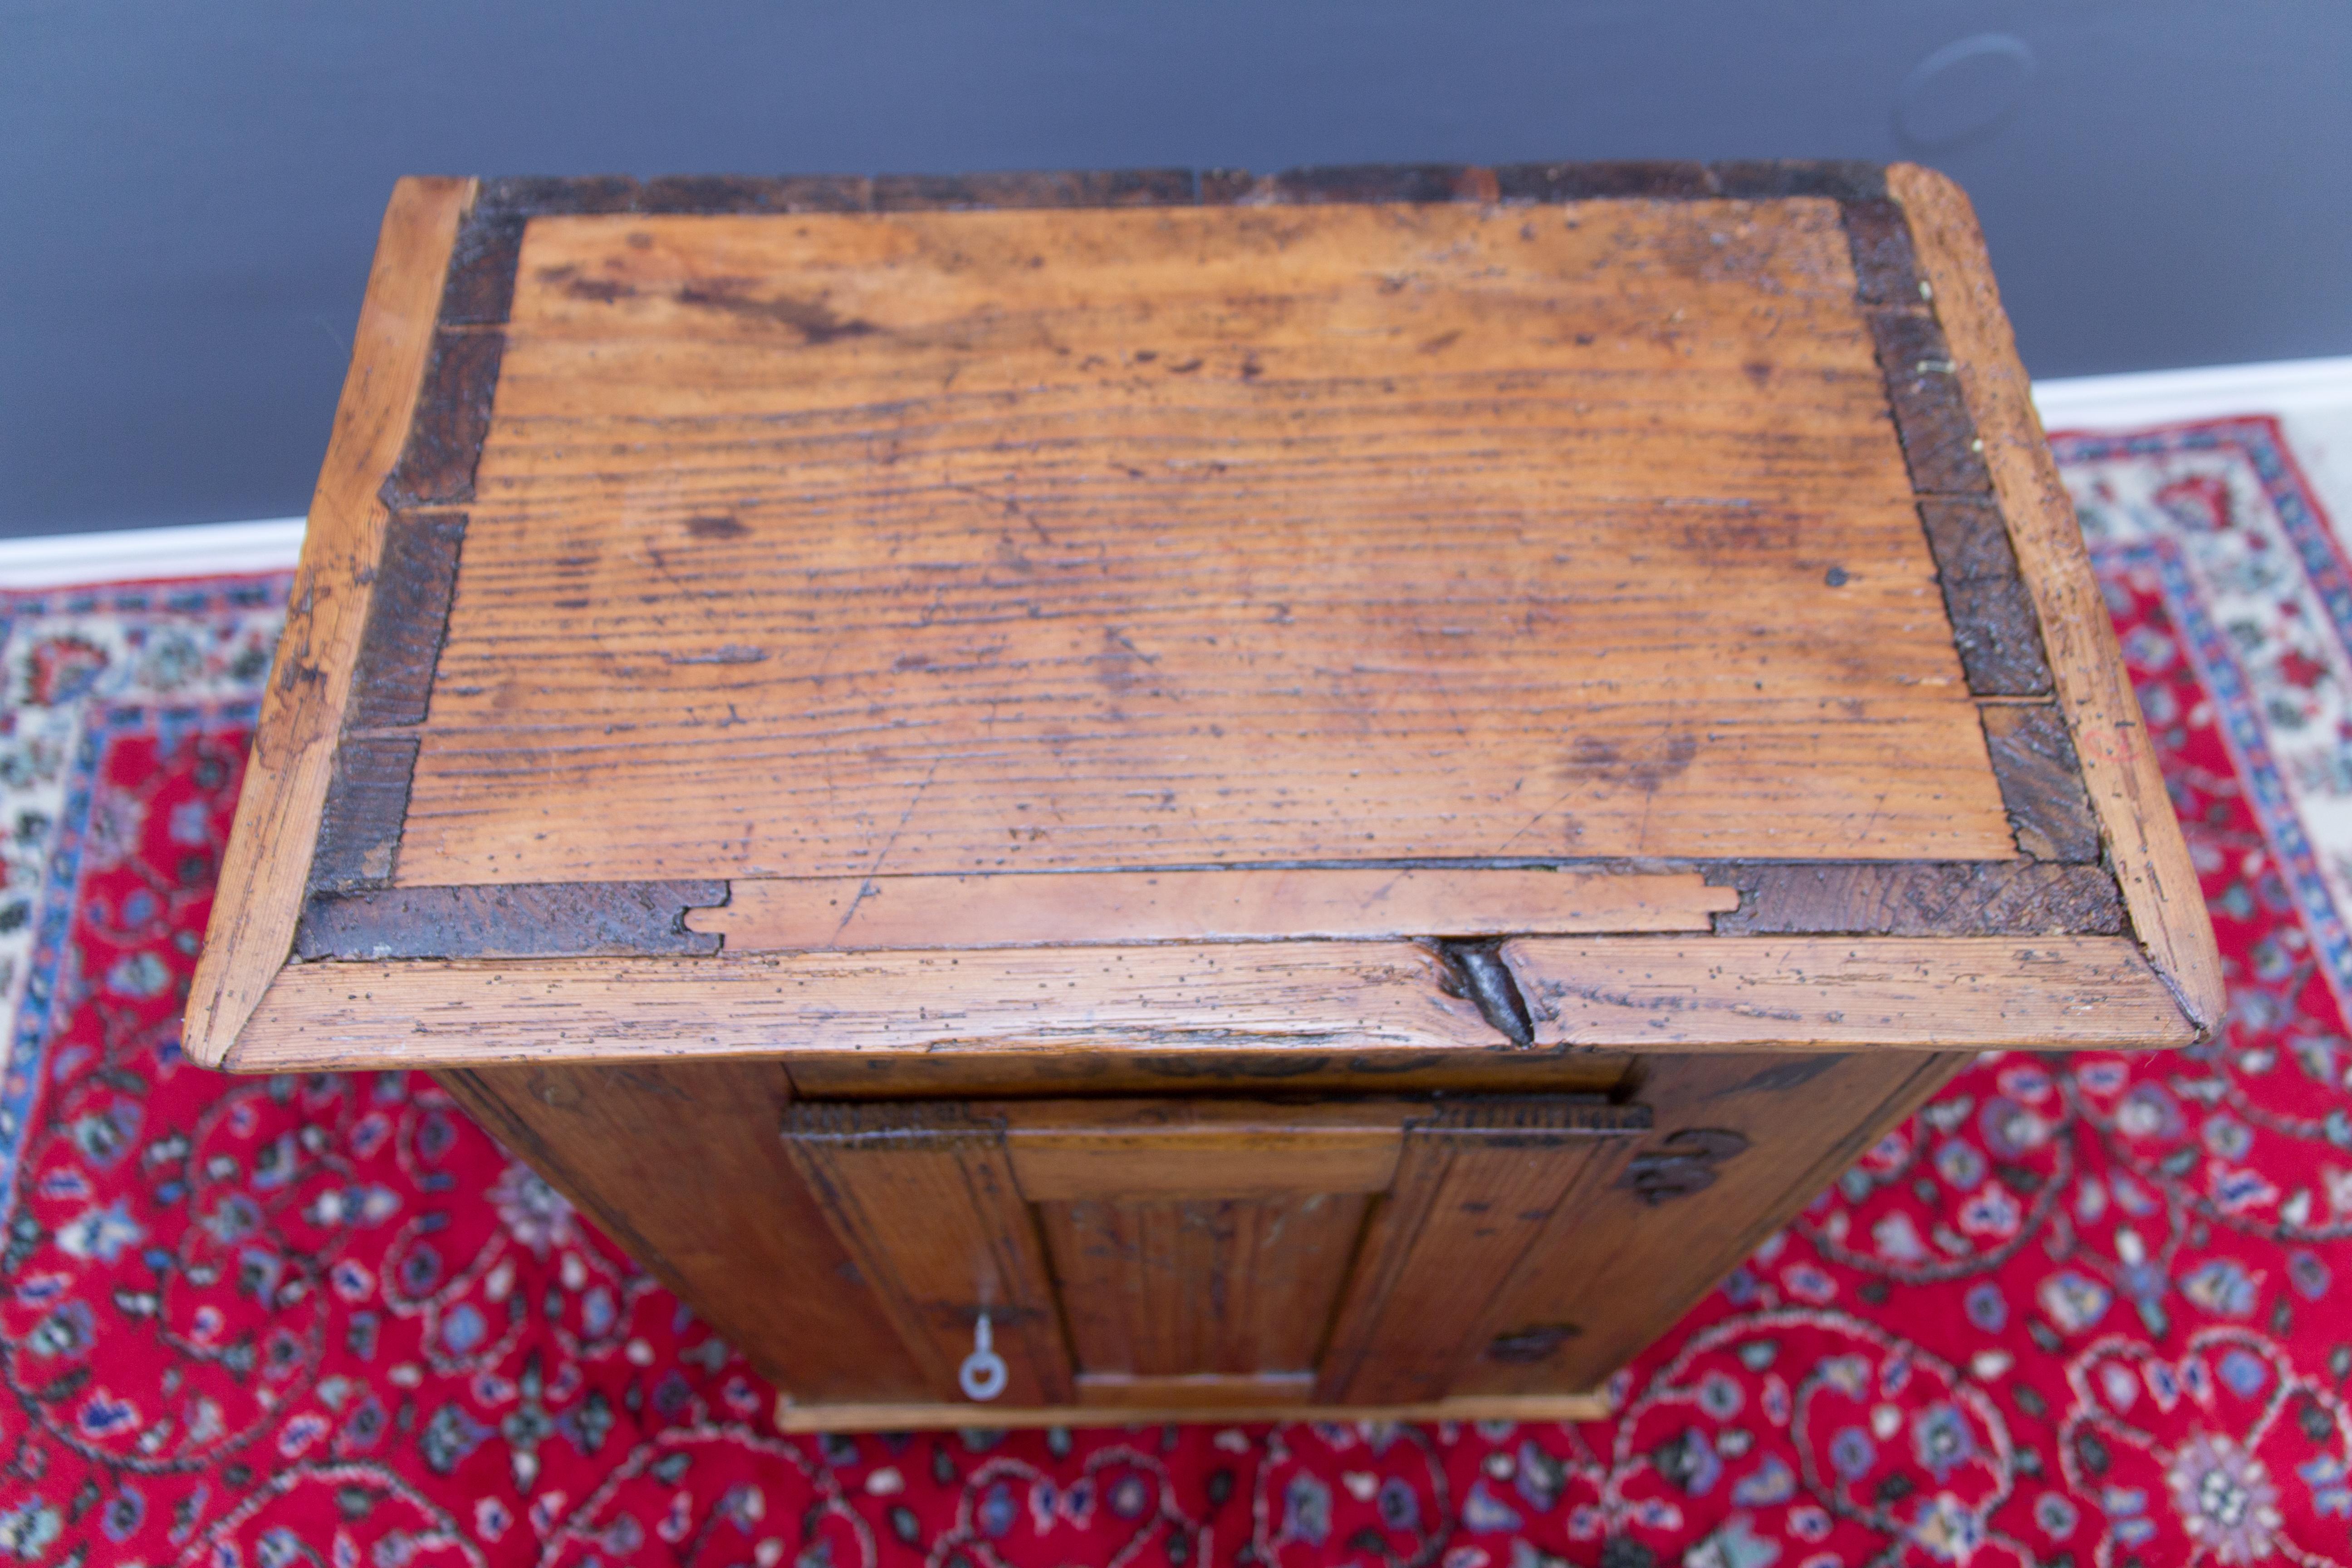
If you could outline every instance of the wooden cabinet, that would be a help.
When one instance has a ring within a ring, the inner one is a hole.
[[[190,1058],[236,1072],[424,1067],[775,1379],[787,1426],[1323,1413],[1562,1416],[1977,1051],[2185,1046],[2219,1018],[2220,972],[2202,904],[1961,195],[1918,168],[1748,163],[755,180],[403,181],[390,207],[186,1025]]]

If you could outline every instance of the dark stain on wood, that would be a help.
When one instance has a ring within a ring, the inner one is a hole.
[[[1750,1144],[1746,1136],[1735,1131],[1721,1129],[1683,1129],[1664,1139],[1659,1147],[1635,1154],[1616,1184],[1619,1188],[1631,1191],[1644,1205],[1653,1206],[1706,1189],[1718,1178],[1717,1166],[1745,1152]]]
[[[1276,1057],[1243,1053],[1192,1052],[1182,1055],[1147,1055],[1134,1057],[1133,1064],[1139,1071],[1157,1077],[1181,1079],[1276,1079],[1307,1076],[1329,1069],[1334,1058],[1320,1054],[1286,1055]]]
[[[310,892],[344,892],[383,884],[392,875],[418,748],[417,739],[405,736],[346,736],[339,746],[308,881]]]
[[[2053,681],[2044,653],[2039,622],[1997,504],[1988,497],[1922,500],[1920,510],[1935,561],[1955,641],[1971,692],[1979,696],[2047,696]]]
[[[1426,204],[1462,201],[1490,202],[1499,198],[1495,171],[1473,165],[1434,163],[1431,164],[1372,164],[1299,167],[1266,176],[1252,193],[1250,199],[1286,204]]]
[[[499,178],[485,181],[459,247],[467,277],[463,314],[444,311],[445,322],[495,323],[505,320],[520,221],[529,217],[629,213],[695,215],[1235,204],[1412,203],[1713,198],[1763,200],[1804,196],[1887,206],[1883,172],[1874,164],[1844,162],[1742,161],[1709,164],[1675,160],[1530,163],[1490,167],[1454,163],[1307,166],[1258,176],[1245,170],[1011,171],[955,174],[751,176],[668,176],[639,182],[623,176]],[[474,261],[504,249],[504,275],[475,276]]]
[[[1197,176],[1197,202],[1205,205],[1233,205],[1248,195],[1256,179],[1248,170],[1221,168],[1202,171]]]
[[[466,886],[314,894],[308,902],[296,936],[296,952],[303,960],[337,959],[512,958],[666,953],[708,955],[720,949],[721,937],[687,931],[683,918],[689,909],[718,907],[729,897],[723,879],[665,882]]]
[[[1857,278],[1857,297],[1864,305],[1917,309],[1924,301],[1908,223],[1900,205],[1889,199],[1848,201],[1841,210]]]
[[[1712,871],[1708,879],[1738,888],[1743,897],[1739,910],[1715,918],[1716,935],[1844,934],[1876,936],[1966,936],[2121,933],[2124,915],[2115,882],[2097,866],[2032,863],[1757,863]]]
[[[1748,200],[1761,200],[1813,197],[1846,202],[1877,201],[1885,198],[1886,189],[1883,165],[1857,161],[1770,160],[1719,162],[1709,165],[1716,195]]]
[[[429,696],[454,591],[467,519],[464,513],[394,514],[389,520],[357,661],[353,697],[347,722],[355,729],[421,724],[427,716]]]
[[[1796,1089],[1840,1068],[1848,1059],[1841,1054],[1813,1053],[1767,1060],[1770,1063],[1734,1084],[1727,1085],[1703,1097],[1707,1100],[1736,1100],[1748,1094],[1777,1094]]]
[[[967,208],[1106,207],[1194,204],[1198,198],[1196,176],[1186,168],[1082,172],[1006,172],[950,175],[899,174],[877,176],[872,183],[872,203],[876,211],[950,210]]]
[[[481,212],[478,207],[460,226],[446,272],[438,320],[445,326],[504,324],[509,318],[525,218],[512,214]]]
[[[463,503],[472,500],[475,475],[490,417],[492,401],[504,346],[503,333],[477,331],[437,332],[406,445],[382,493],[385,504],[394,510]]]
[[[1580,1326],[1570,1323],[1543,1323],[1507,1331],[1493,1337],[1485,1352],[1488,1359],[1510,1365],[1531,1365],[1551,1359],[1564,1343],[1582,1333]]]
[[[2100,834],[2064,721],[2055,707],[2047,704],[1989,703],[1979,705],[1990,760],[2021,852],[2037,860],[2089,863],[2100,858]]]
[[[1882,192],[1850,196],[1842,213],[1856,274],[1858,300],[1866,307],[1886,392],[1937,572],[1957,651],[1972,694],[1981,697],[2039,697],[2054,689],[2038,617],[2024,583],[1934,303],[1922,293],[1908,217]],[[2087,865],[2100,857],[2098,828],[2063,716],[2051,707],[1984,704],[1981,709],[1990,754],[2020,850],[2034,859]],[[2083,882],[2031,887],[2029,899],[2008,890],[1983,906],[1985,918],[2039,919],[2107,921],[2119,900],[2104,871],[2101,889]],[[1959,909],[1972,908],[1980,888],[1955,886]],[[2112,920],[2087,929],[2120,931],[2119,907]]]
[[[1526,163],[1499,166],[1495,172],[1499,199],[1509,202],[1562,203],[1583,200],[1620,198],[1673,199],[1706,197],[1717,194],[1706,164],[1694,162],[1629,162]]]
[[[1570,785],[1596,785],[1650,793],[1687,771],[1699,753],[1698,736],[1685,730],[1672,730],[1658,736],[1654,743],[1631,751],[1603,738],[1585,735],[1576,738],[1560,767],[1560,779]],[[1843,581],[1842,573],[1831,584]]]
[[[630,210],[651,215],[855,213],[872,209],[872,180],[849,174],[775,177],[717,176],[668,176],[646,181]]]
[[[614,214],[637,211],[643,189],[635,179],[621,175],[583,176],[505,176],[482,180],[477,198],[475,213],[530,216]]]
[[[819,300],[784,297],[759,298],[738,287],[725,287],[715,281],[712,285],[681,287],[675,297],[681,305],[717,311],[748,321],[782,325],[799,333],[803,343],[818,347],[840,339],[869,335],[877,331],[872,323],[859,319],[844,319]]]
[[[1892,412],[1916,494],[1990,494],[1991,483],[1942,331],[1933,319],[1918,313],[1888,310],[1871,312],[1870,320]]]

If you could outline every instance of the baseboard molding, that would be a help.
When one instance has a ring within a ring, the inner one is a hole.
[[[2352,356],[2050,380],[2034,384],[2033,397],[2047,428],[2116,428],[2244,413],[2298,414],[2352,410]],[[0,540],[0,589],[34,589],[81,584],[283,571],[296,565],[305,520],[289,519]]]
[[[2046,429],[2120,428],[2252,413],[2288,415],[2352,407],[2352,356],[2037,381],[2032,386],[2033,399]]]
[[[35,589],[87,584],[268,573],[292,569],[297,563],[306,525],[305,518],[293,518],[0,540],[0,589]]]

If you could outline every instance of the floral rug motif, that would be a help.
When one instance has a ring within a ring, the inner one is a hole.
[[[418,1075],[226,1079],[186,1065],[175,1032],[286,585],[277,578],[0,595],[0,963],[11,1049],[0,1092],[0,1563],[364,1568],[511,1565],[1222,1564],[1459,1568],[1829,1568],[1832,1564],[2352,1564],[2352,1152],[2343,996],[2352,983],[2352,594],[2340,545],[2274,423],[2252,418],[2056,440],[2217,921],[2232,994],[2225,1039],[2175,1056],[1988,1057],[1862,1161],[1612,1384],[1613,1416],[1587,1426],[1277,1426],[784,1438],[768,1423],[771,1394],[724,1345]]]

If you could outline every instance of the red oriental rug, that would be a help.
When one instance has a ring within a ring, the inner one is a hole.
[[[2352,575],[2275,423],[2245,419],[2058,441],[2220,929],[2234,996],[2225,1041],[2176,1057],[1988,1058],[1867,1158],[1612,1384],[1613,1418],[1586,1426],[1280,1426],[783,1438],[768,1423],[772,1391],[420,1075],[228,1080],[184,1063],[174,1035],[285,587],[282,579],[191,582],[6,595],[0,752],[0,980],[11,1051],[1,1092],[0,1563],[368,1568],[462,1564],[1299,1564],[1794,1568],[1877,1563],[2225,1564],[2352,1562],[2352,1116],[2344,1005],[2352,973]]]

